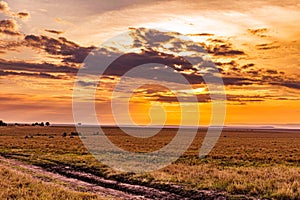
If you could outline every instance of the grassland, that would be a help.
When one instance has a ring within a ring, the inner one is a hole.
[[[95,199],[99,200],[105,198],[101,198],[97,195],[84,192],[75,191],[61,185],[42,181],[33,177],[30,174],[14,169],[14,166],[4,165],[1,162],[0,167],[0,199],[23,199],[25,200],[30,199],[34,199],[38,200],[43,199],[67,199],[72,200]]]
[[[264,198],[287,199],[300,199],[300,132],[287,132],[252,131],[238,130],[224,131],[213,151],[204,159],[197,158],[198,152],[205,133],[204,129],[200,131],[192,144],[185,154],[172,164],[158,171],[141,174],[128,174],[115,171],[97,161],[86,149],[78,137],[69,137],[70,133],[76,130],[72,127],[0,127],[0,152],[2,156],[9,157],[40,166],[47,166],[61,164],[75,167],[109,179],[121,180],[125,182],[147,185],[158,187],[173,184],[180,185],[186,190],[206,189],[208,190],[225,191],[233,198],[238,198],[242,195]],[[176,132],[176,129],[164,129],[156,136],[146,140],[133,138],[124,134],[118,128],[106,128],[106,135],[115,143],[126,150],[138,152],[145,152],[152,151],[161,147],[170,141]],[[61,137],[64,132],[68,133],[68,137]],[[7,177],[2,174],[3,178]]]

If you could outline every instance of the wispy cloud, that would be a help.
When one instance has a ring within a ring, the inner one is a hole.
[[[59,35],[65,32],[63,31],[59,31],[55,30],[45,29],[45,31],[51,33]]]

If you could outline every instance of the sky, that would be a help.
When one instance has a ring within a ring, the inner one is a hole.
[[[179,0],[161,1],[127,0],[102,1],[90,0],[58,1],[40,0],[8,0],[0,2],[0,118],[6,122],[32,122],[49,121],[53,123],[73,123],[74,108],[72,104],[77,86],[81,92],[81,103],[93,103],[97,118],[101,124],[128,123],[127,107],[131,121],[138,124],[160,124],[177,125],[182,123],[182,109],[186,110],[188,115],[184,125],[195,125],[195,118],[199,118],[197,125],[207,125],[211,123],[211,116],[223,118],[212,112],[213,99],[211,95],[219,93],[210,89],[218,84],[211,82],[211,88],[203,77],[212,80],[216,77],[221,76],[226,96],[226,112],[224,124],[228,125],[247,124],[300,124],[300,39],[300,2],[296,0],[288,0],[283,2],[272,0],[258,1],[217,0],[205,1]],[[124,59],[109,68],[101,75],[92,70],[78,78],[78,73],[82,69],[89,69],[88,58],[97,58],[97,65],[100,71],[106,68],[105,64],[122,55]],[[150,54],[153,63],[140,69],[141,71],[124,74],[134,68],[137,57],[146,61]],[[189,83],[180,82],[178,76],[185,78]],[[86,111],[83,105],[80,113]]]

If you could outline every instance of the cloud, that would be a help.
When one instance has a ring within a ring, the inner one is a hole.
[[[293,89],[300,89],[299,85],[299,81],[295,78],[290,77],[286,76],[284,72],[275,69],[261,68],[263,67],[258,68],[254,63],[250,63],[242,65],[241,66],[233,60],[229,62],[217,62],[216,65],[220,67],[220,70],[223,76],[223,80],[225,85],[237,86],[254,85],[276,85]]]
[[[251,78],[243,77],[223,77],[223,81],[225,85],[237,85],[235,86],[250,85],[257,84],[260,82],[256,80]]]
[[[2,1],[0,1],[0,12],[8,12],[9,10],[8,4],[6,2]]]
[[[27,12],[19,12],[14,15],[21,19],[26,19],[30,17],[30,14]]]
[[[270,30],[267,28],[260,28],[258,29],[248,29],[248,32],[253,35],[255,35],[259,37],[267,37],[266,33]]]
[[[8,16],[13,18],[26,19],[30,17],[30,14],[27,12],[15,12],[11,11],[7,3],[8,2],[0,1],[0,12],[2,12],[6,14]]]
[[[170,102],[168,103],[177,102],[184,102],[193,103],[197,102],[202,103],[206,103],[211,101],[210,96],[207,94],[198,94],[194,96],[180,96],[177,98],[176,96],[172,96],[156,95],[152,97],[157,101],[164,102]]]
[[[0,23],[0,33],[9,35],[14,36],[18,36],[22,34],[18,31],[18,27],[16,21],[12,19],[4,19],[6,20],[1,20]]]
[[[46,73],[38,72],[40,73],[34,73],[22,72],[6,71],[0,71],[0,76],[7,76],[11,75],[18,76],[26,76],[31,77],[44,78],[57,79],[61,79],[61,77],[60,76],[56,76]]]
[[[205,47],[205,48],[207,51],[207,52],[216,56],[230,56],[245,55],[245,52],[241,50],[236,50],[232,48],[232,44],[230,43],[226,43],[228,44],[210,44]]]
[[[10,61],[0,60],[0,69],[2,72],[2,76],[5,75],[21,75],[23,74],[19,72],[24,72],[32,74],[39,74],[40,77],[49,78],[57,78],[58,76],[54,77],[45,75],[50,73],[53,74],[57,73],[58,74],[62,74],[62,73],[68,76],[72,76],[77,73],[78,69],[76,68],[71,67],[67,66],[60,66],[48,63],[32,63],[20,62]],[[9,72],[11,73],[6,73]]]
[[[187,36],[214,36],[214,34],[208,33],[198,33],[194,34],[187,34]]]
[[[83,81],[79,81],[76,83],[83,87],[86,87],[93,86],[97,85],[98,82],[93,82]]]
[[[293,82],[291,81],[286,81],[282,82],[270,82],[277,85],[284,86],[289,88],[296,89],[300,90],[300,82],[298,81]]]
[[[240,68],[244,69],[248,69],[255,66],[255,64],[254,63],[251,63],[244,65]]]
[[[0,51],[1,49],[3,53],[6,53],[8,51],[16,51],[17,48],[21,46],[22,46],[22,41],[18,41],[14,40],[10,41],[1,41],[0,39]]]
[[[210,38],[206,40],[212,43],[226,43],[226,41],[222,39],[216,38]]]
[[[59,31],[55,30],[45,29],[44,31],[55,34],[59,35],[60,34],[65,33],[63,31]]]
[[[274,45],[274,43],[268,43],[270,44],[265,43],[264,44],[260,44],[256,45],[256,48],[259,50],[263,50],[276,49],[280,47],[279,45]]]
[[[218,70],[222,73],[224,84],[228,86],[263,85],[278,85],[295,89],[299,89],[299,84],[296,80],[286,77],[283,72],[272,69],[259,68],[253,63],[245,64],[241,66],[234,60],[224,63],[216,61],[216,68],[214,63],[203,60],[199,53],[205,53],[204,50],[216,57],[246,55],[243,51],[234,49],[232,44],[227,41],[219,39],[211,39],[209,44],[204,44],[180,39],[181,34],[172,32],[163,32],[151,29],[142,28],[138,29],[131,29],[131,36],[133,39],[133,47],[138,47],[143,50],[139,53],[130,53],[122,55],[118,50],[113,48],[97,49],[101,54],[94,57],[97,60],[102,60],[109,56],[115,56],[117,59],[107,67],[104,76],[122,76],[131,69],[142,64],[153,63],[158,63],[147,68],[144,73],[139,74],[140,78],[144,78],[149,79],[146,75],[153,74],[152,80],[159,78],[163,81],[174,82],[178,82],[170,71],[156,68],[157,64],[167,65],[173,69],[173,73],[179,73],[184,77],[192,84],[200,84],[204,83],[203,75],[214,80],[215,74]],[[63,37],[56,38],[40,35],[26,35],[23,41],[4,45],[7,49],[19,46],[24,46],[43,51],[57,59],[61,59],[64,64],[60,65],[45,62],[35,64],[31,63],[0,60],[0,69],[3,75],[10,71],[10,75],[16,75],[37,76],[45,78],[62,78],[55,75],[55,73],[62,73],[66,76],[72,76],[77,73],[76,64],[82,63],[87,56],[96,48],[94,47],[83,47]],[[171,53],[166,53],[159,49],[168,49],[163,46],[167,43],[171,44],[170,49],[175,48],[179,51],[186,52],[194,52],[196,56],[185,56],[185,58]],[[0,26],[12,31],[16,29],[16,25],[11,20],[2,20]],[[55,33],[60,31],[46,29],[45,31]],[[200,65],[193,66],[188,60]],[[30,74],[22,74],[23,71]],[[81,84],[88,86],[89,84],[83,83]]]
[[[259,68],[253,63],[245,64],[241,66],[234,60],[226,63],[217,62],[216,65],[218,68],[214,67],[214,63],[210,63],[199,57],[199,53],[203,53],[203,48],[208,50],[208,53],[212,54],[217,57],[227,56],[231,57],[233,56],[246,55],[243,51],[234,49],[232,43],[219,39],[212,39],[210,44],[200,44],[196,42],[182,40],[178,39],[182,36],[178,33],[168,32],[161,32],[157,30],[150,30],[144,28],[140,29],[132,29],[131,36],[133,39],[134,47],[144,47],[145,44],[148,48],[140,53],[134,53],[122,55],[109,66],[104,73],[106,75],[121,76],[136,66],[148,63],[157,63],[170,66],[176,73],[180,73],[182,75],[192,84],[200,84],[204,83],[203,76],[212,80],[214,80],[217,69],[222,73],[225,86],[240,86],[263,85],[279,85],[284,87],[297,88],[297,81],[284,76],[284,72],[279,71],[272,69]],[[170,43],[177,48],[178,51],[187,52],[198,52],[197,57],[187,56],[182,58],[171,53],[164,53],[158,50],[160,49],[164,49],[164,43]],[[149,67],[145,72],[145,74],[154,74],[157,79],[156,74],[160,73],[161,80],[172,82],[176,82],[171,74],[160,69],[161,70]],[[194,60],[194,63],[199,63],[200,65],[196,67],[191,65],[188,61]],[[257,30],[253,32],[262,32],[265,30]],[[143,72],[139,76],[143,79]]]
[[[203,103],[207,103],[211,102],[211,98],[209,93],[198,94],[186,93],[174,93],[164,88],[160,87],[157,88],[153,86],[151,86],[152,88],[148,87],[144,88],[140,88],[140,89],[134,92],[134,95],[141,96],[151,101],[157,101],[170,103],[177,102],[186,102],[191,103],[196,102]],[[264,101],[268,99],[276,99],[276,96],[268,95],[246,95],[238,94],[240,95],[232,94],[227,94],[226,97],[226,101],[233,102],[237,102],[242,104],[246,104],[248,102],[259,102]]]
[[[63,58],[63,62],[69,63],[82,63],[87,56],[95,47],[82,47],[75,43],[66,39],[67,38],[61,37],[57,39],[46,36],[27,35],[26,37],[25,35],[25,40],[24,45],[30,47],[43,50],[49,54],[58,56],[60,55],[64,56]]]
[[[192,64],[182,57],[155,51],[147,51],[145,50],[140,53],[130,53],[122,55],[111,63],[106,69],[103,73],[103,75],[110,76],[123,76],[127,72],[136,67],[144,64],[155,63],[148,67],[143,69],[145,70],[143,73],[135,74],[136,78],[145,78],[149,79],[166,81],[171,82],[177,82],[180,80],[174,79],[176,73],[180,73],[188,81],[192,84],[201,83],[203,82],[203,78],[200,74],[196,74],[197,70],[193,66]],[[173,71],[163,68],[158,68],[155,66],[160,65],[166,65],[172,68]],[[97,60],[101,60],[106,59],[100,56],[93,59]],[[91,69],[92,71],[97,69]]]
[[[184,38],[184,35],[174,32],[165,32],[157,30],[152,29],[140,28],[130,28],[130,35],[133,39],[133,43],[132,48],[143,48],[151,50],[166,49],[167,52],[169,50],[180,53],[183,52],[207,53],[212,54],[216,56],[230,56],[230,57],[234,56],[245,55],[245,51],[234,49],[232,44],[223,40],[219,39],[207,39],[211,42],[208,44],[196,42],[191,41],[189,38]],[[172,44],[173,47],[165,47],[164,44]],[[202,35],[207,35],[210,33],[204,33]]]
[[[270,69],[266,70],[267,73],[272,74],[278,74],[278,71],[276,70],[271,70]]]
[[[157,30],[153,29],[139,28],[129,28],[130,32],[130,36],[132,37],[133,41],[132,47],[135,48],[139,48],[152,49],[160,47],[164,44],[171,41],[171,40],[175,38],[170,32],[164,32]]]

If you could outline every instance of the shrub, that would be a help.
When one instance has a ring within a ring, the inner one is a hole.
[[[0,126],[7,126],[7,123],[6,123],[1,120],[0,121]]]

